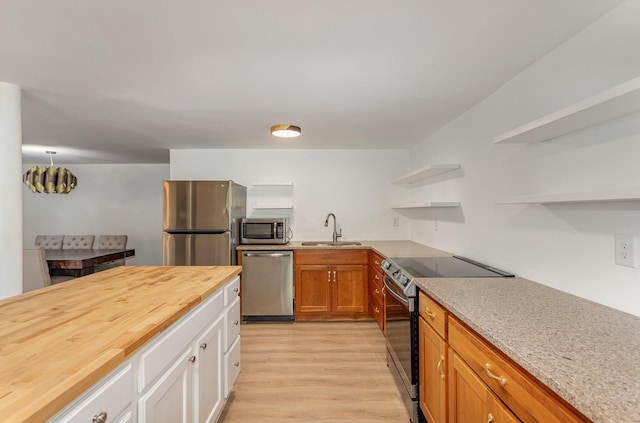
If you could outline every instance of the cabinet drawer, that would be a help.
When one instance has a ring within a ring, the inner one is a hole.
[[[381,289],[383,285],[383,277],[382,273],[378,270],[374,269],[372,269],[371,274],[371,283]]]
[[[233,344],[225,355],[225,391],[224,396],[227,398],[241,370],[241,337],[238,336]]]
[[[454,318],[449,317],[449,344],[494,393],[523,421],[552,423],[585,422],[557,399],[539,382],[527,373],[514,365],[501,354],[477,335],[465,327]]]
[[[183,317],[140,352],[138,389],[141,393],[148,384],[156,378],[195,338],[201,332],[223,312],[223,293],[220,289],[194,310]]]
[[[379,301],[382,305],[384,302],[383,290],[382,286],[378,285],[374,282],[370,288],[370,295],[372,299],[372,301]]]
[[[224,351],[227,351],[232,344],[240,333],[240,300],[241,299],[237,298],[228,308],[225,312],[225,336]]]
[[[294,254],[295,265],[300,265],[309,264],[313,265],[320,264],[334,265],[349,264],[368,264],[368,250],[364,249],[345,249],[340,251],[334,250],[297,250]]]
[[[111,421],[115,418],[123,413],[131,403],[133,387],[133,373],[131,363],[128,363],[122,368],[111,373],[102,381],[98,383],[97,388],[78,404],[72,407],[67,411],[63,411],[59,418],[54,418],[53,421],[57,423],[79,423],[90,422],[101,413],[105,413],[107,421]]]
[[[419,311],[420,315],[443,339],[447,340],[447,311],[432,299],[422,292],[419,293]]]
[[[382,299],[377,299],[377,297],[372,297],[371,312],[379,327],[384,331],[384,303]]]
[[[381,268],[381,264],[383,260],[382,256],[375,252],[371,251],[370,254],[370,266],[375,269],[380,270]]]
[[[241,277],[237,276],[226,284],[224,288],[224,306],[231,304],[240,294],[240,278]]]

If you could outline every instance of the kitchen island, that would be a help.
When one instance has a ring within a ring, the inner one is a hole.
[[[222,267],[145,267],[123,266],[0,301],[0,421],[23,422],[43,422],[55,414],[165,330],[206,300],[240,273],[241,268],[236,266]]]

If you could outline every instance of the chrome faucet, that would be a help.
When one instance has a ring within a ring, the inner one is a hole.
[[[326,219],[323,226],[328,227],[329,223],[329,218],[333,216],[333,221],[334,225],[333,230],[333,242],[337,242],[338,238],[342,237],[342,228],[338,234],[336,227],[336,217],[334,213],[329,213],[326,218]]]

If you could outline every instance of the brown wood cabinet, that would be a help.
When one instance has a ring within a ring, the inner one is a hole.
[[[385,296],[383,286],[383,275],[381,269],[381,265],[383,257],[371,250],[369,257],[369,285],[368,289],[369,293],[369,311],[376,321],[381,330],[385,333]]]
[[[319,320],[367,318],[369,316],[367,283],[368,279],[368,250],[301,250],[295,252],[295,320]]]
[[[540,382],[455,317],[433,299],[421,292],[419,296],[420,376],[420,407],[430,423],[505,422],[522,422],[567,423],[589,421]]]
[[[447,419],[447,375],[446,371],[448,348],[444,339],[440,337],[436,331],[431,327],[422,316],[419,322],[419,345],[420,355],[419,359],[420,377],[420,388],[419,397],[420,407],[429,423],[446,423]]]
[[[515,423],[520,421],[512,414],[455,352],[450,351],[449,380],[449,422],[454,423],[478,422],[497,423]]]

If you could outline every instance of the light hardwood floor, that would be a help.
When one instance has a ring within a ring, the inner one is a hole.
[[[325,322],[259,323],[243,324],[241,330],[242,369],[220,421],[224,423],[339,422],[375,423],[379,422],[404,423],[409,422],[409,415],[401,400],[392,376],[386,365],[385,339],[375,323],[371,321],[356,322]]]

